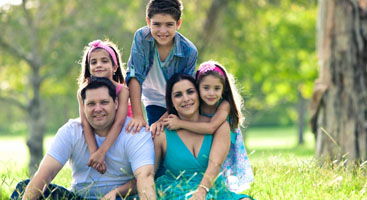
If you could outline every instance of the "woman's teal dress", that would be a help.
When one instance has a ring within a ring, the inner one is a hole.
[[[175,131],[165,129],[167,145],[166,154],[163,163],[165,170],[164,174],[157,179],[156,182],[157,193],[160,199],[187,199],[191,197],[193,191],[195,191],[200,183],[208,165],[209,155],[212,143],[213,136],[208,134],[204,136],[203,142],[197,158],[192,154]],[[241,199],[239,198],[250,197],[243,194],[237,194],[229,191],[226,186],[222,175],[219,175],[214,184],[210,189],[206,199]]]

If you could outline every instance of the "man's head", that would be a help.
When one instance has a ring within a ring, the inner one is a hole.
[[[100,136],[105,136],[112,125],[114,121],[116,112],[118,106],[118,102],[116,98],[115,87],[109,79],[100,77],[91,77],[81,91],[81,96],[83,101],[84,111],[88,122]]]

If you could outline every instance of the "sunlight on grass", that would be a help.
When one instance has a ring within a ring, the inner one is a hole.
[[[255,179],[250,189],[243,192],[252,196],[257,199],[266,200],[290,199],[293,200],[314,199],[318,200],[349,199],[367,199],[367,186],[366,163],[360,166],[346,167],[341,163],[335,163],[331,161],[321,166],[318,161],[314,158],[314,141],[313,134],[309,132],[304,133],[305,143],[302,145],[297,145],[297,130],[294,128],[253,128],[244,130],[246,141],[246,146],[254,173]],[[28,178],[26,164],[29,158],[27,149],[23,137],[0,137],[0,151],[2,156],[0,159],[0,200],[7,199],[17,183],[22,180]],[[67,164],[54,179],[53,183],[69,188],[71,183],[71,171]],[[47,137],[45,141],[45,148],[49,147],[52,137]]]

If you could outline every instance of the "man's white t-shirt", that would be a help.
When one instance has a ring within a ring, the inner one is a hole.
[[[80,119],[72,119],[59,129],[47,153],[63,165],[68,161],[72,172],[72,180],[71,189],[80,196],[90,198],[100,198],[113,189],[120,186],[133,178],[135,170],[145,165],[154,165],[154,146],[150,132],[146,132],[144,128],[137,134],[130,134],[125,132],[124,129],[130,119],[131,118],[127,118],[121,132],[116,140],[106,154],[105,158],[107,170],[105,174],[101,174],[87,165],[90,155],[82,130]],[[97,145],[100,146],[106,137],[100,137],[95,133]]]

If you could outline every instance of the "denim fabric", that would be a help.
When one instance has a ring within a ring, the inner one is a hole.
[[[71,200],[95,200],[93,199],[83,198],[79,196],[65,188],[61,186],[59,186],[55,184],[49,184],[46,190],[43,194],[39,199],[44,199],[59,200],[57,199],[64,200],[64,199]],[[17,184],[16,188],[13,192],[10,197],[10,200],[21,200],[26,188],[30,181],[30,179],[25,179],[27,180],[22,181]],[[136,195],[131,195],[128,197],[116,197],[116,200],[126,199],[127,200],[138,200],[140,196]]]
[[[146,110],[148,121],[149,126],[153,124],[154,122],[158,121],[161,116],[166,112],[166,108],[158,106],[152,105],[150,105],[146,107]]]
[[[74,193],[61,186],[60,186],[53,184],[49,184],[46,190],[40,199],[64,199],[77,200],[81,200],[84,199],[78,196]],[[29,179],[23,181],[18,183],[15,190],[13,192],[10,197],[10,200],[18,200],[22,199],[26,187],[30,181]]]
[[[131,78],[134,77],[139,81],[140,85],[143,83],[152,65],[153,65],[155,48],[155,41],[151,34],[150,29],[146,26],[141,28],[135,33],[130,55],[128,62],[128,69],[126,79],[127,84]],[[193,43],[186,38],[177,31],[174,38],[176,47],[174,57],[164,73],[168,77],[165,77],[167,81],[173,74],[178,73],[185,73],[194,76],[197,58],[198,55],[197,50]]]

